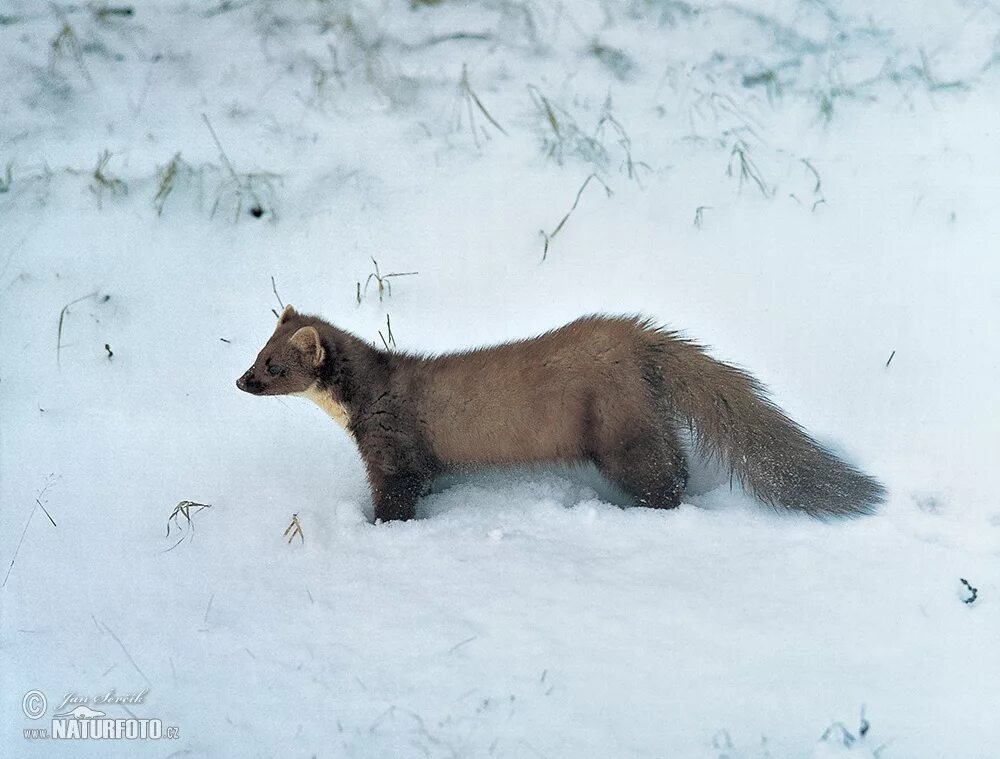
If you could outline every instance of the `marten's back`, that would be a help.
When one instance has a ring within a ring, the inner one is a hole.
[[[434,452],[445,464],[483,466],[552,461],[575,461],[587,456],[591,438],[606,417],[642,413],[647,393],[642,380],[643,326],[635,318],[586,317],[534,338],[422,360],[413,365],[410,381],[419,417],[423,420]]]

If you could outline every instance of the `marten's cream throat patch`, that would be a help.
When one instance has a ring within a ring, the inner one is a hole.
[[[319,389],[318,385],[315,383],[305,391],[292,394],[301,397],[308,398],[316,404],[346,431],[353,437],[353,434],[348,426],[350,419],[348,411],[342,404],[335,400],[329,392],[325,392]]]

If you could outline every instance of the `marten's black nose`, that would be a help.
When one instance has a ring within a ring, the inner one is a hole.
[[[252,367],[240,377],[236,382],[237,388],[243,391],[248,391],[248,384],[252,377]]]

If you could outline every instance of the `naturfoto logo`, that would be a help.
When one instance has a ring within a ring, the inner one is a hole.
[[[179,728],[175,726],[163,726],[161,719],[136,717],[126,706],[144,705],[148,689],[118,695],[115,688],[96,696],[88,696],[73,692],[66,693],[52,715],[49,728],[25,728],[23,732],[24,738],[30,740],[117,739],[140,740],[168,738],[175,739],[179,737]],[[23,696],[22,707],[25,716],[33,720],[42,719],[48,708],[48,700],[43,692],[31,689]],[[106,709],[118,706],[128,712],[128,717],[109,717]]]

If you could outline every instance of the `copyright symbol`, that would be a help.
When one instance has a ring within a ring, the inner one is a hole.
[[[23,713],[30,719],[38,719],[43,716],[47,708],[47,700],[43,693],[37,690],[32,690],[25,693],[22,702]]]

